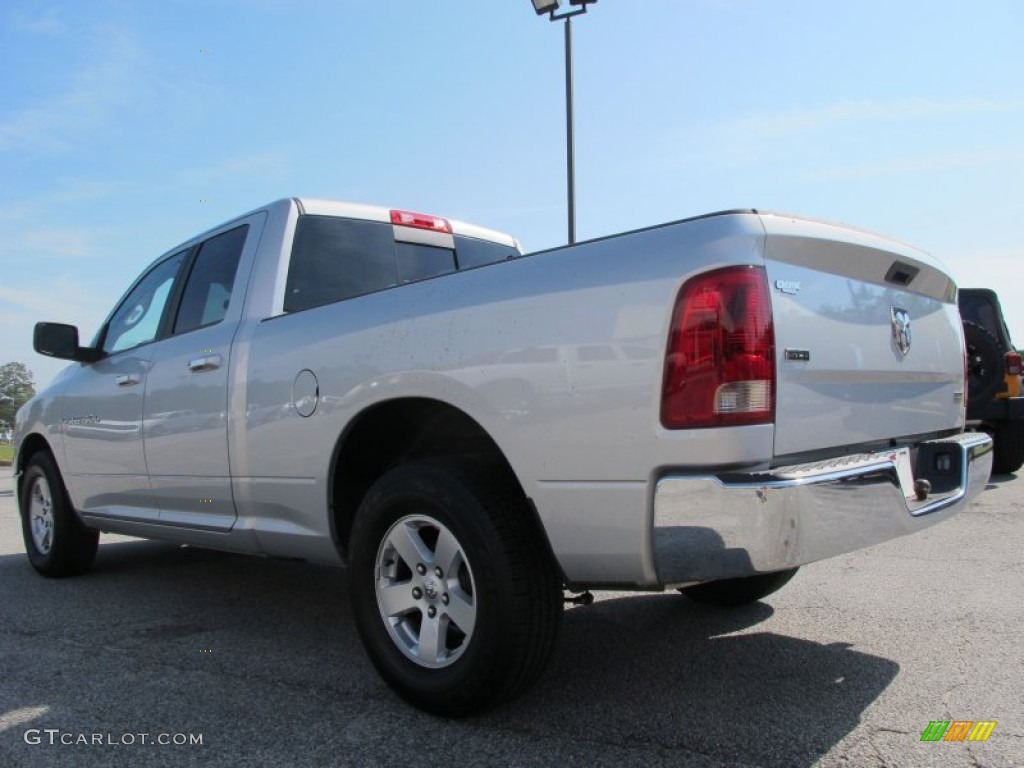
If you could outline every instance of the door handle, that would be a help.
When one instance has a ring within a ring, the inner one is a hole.
[[[191,372],[200,372],[218,369],[222,363],[222,358],[220,354],[214,354],[195,358],[188,360],[188,367]]]
[[[117,385],[120,387],[134,386],[140,382],[140,376],[136,374],[123,374],[117,376],[115,380]]]

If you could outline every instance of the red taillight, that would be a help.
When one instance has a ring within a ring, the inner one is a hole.
[[[390,215],[393,224],[451,234],[452,230],[449,221],[443,218],[430,215],[398,210],[391,210]]]
[[[1006,374],[1019,376],[1022,372],[1022,359],[1020,354],[1015,351],[1006,352],[1005,359]]]
[[[754,267],[734,267],[707,273],[692,279],[683,286],[676,301],[667,351],[660,420],[666,428],[712,427],[768,423],[774,419],[775,380],[774,339],[769,291],[764,270]]]

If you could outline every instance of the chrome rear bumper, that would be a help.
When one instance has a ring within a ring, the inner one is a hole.
[[[912,473],[908,450],[856,455],[814,464],[779,468],[764,472],[724,474],[713,476],[667,476],[657,482],[654,505],[654,554],[658,582],[666,587],[782,570],[856,550],[920,530],[949,517],[984,489],[991,471],[992,439],[983,433],[966,433],[953,437],[919,444]],[[915,497],[914,479],[928,479],[933,491],[921,502]]]

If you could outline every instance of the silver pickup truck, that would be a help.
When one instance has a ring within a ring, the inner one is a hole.
[[[991,438],[966,432],[964,344],[953,281],[930,256],[882,237],[819,222],[746,210],[713,214],[525,256],[510,236],[434,216],[312,199],[282,199],[167,251],[136,280],[86,347],[73,326],[41,322],[34,333],[37,352],[75,362],[17,414],[17,486],[28,558],[47,577],[82,573],[94,562],[99,532],[127,534],[216,549],[346,565],[355,623],[374,666],[400,695],[427,711],[454,716],[481,710],[520,694],[540,676],[555,642],[566,591],[676,589],[698,601],[729,606],[757,600],[782,587],[802,565],[922,529],[953,514],[985,486],[991,464]]]

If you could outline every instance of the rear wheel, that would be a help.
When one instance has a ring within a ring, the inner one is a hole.
[[[39,573],[51,577],[61,577],[81,574],[90,568],[96,555],[99,533],[83,526],[72,509],[57,467],[49,454],[40,451],[29,460],[21,485],[20,501],[23,537],[30,562]]]
[[[349,583],[354,616],[363,644],[380,675],[401,696],[419,708],[438,715],[459,716],[482,711],[521,694],[539,678],[553,649],[562,611],[561,580],[517,486],[501,472],[471,463],[454,461],[403,465],[386,472],[372,487],[358,510],[350,542]]]
[[[993,474],[1006,474],[1016,472],[1024,463],[1024,422],[1006,422],[995,427],[993,431],[994,450],[992,470]]]
[[[682,588],[678,590],[688,597],[698,602],[723,607],[735,607],[754,602],[779,590],[793,578],[799,568],[793,568],[787,570],[738,578],[715,581]]]

